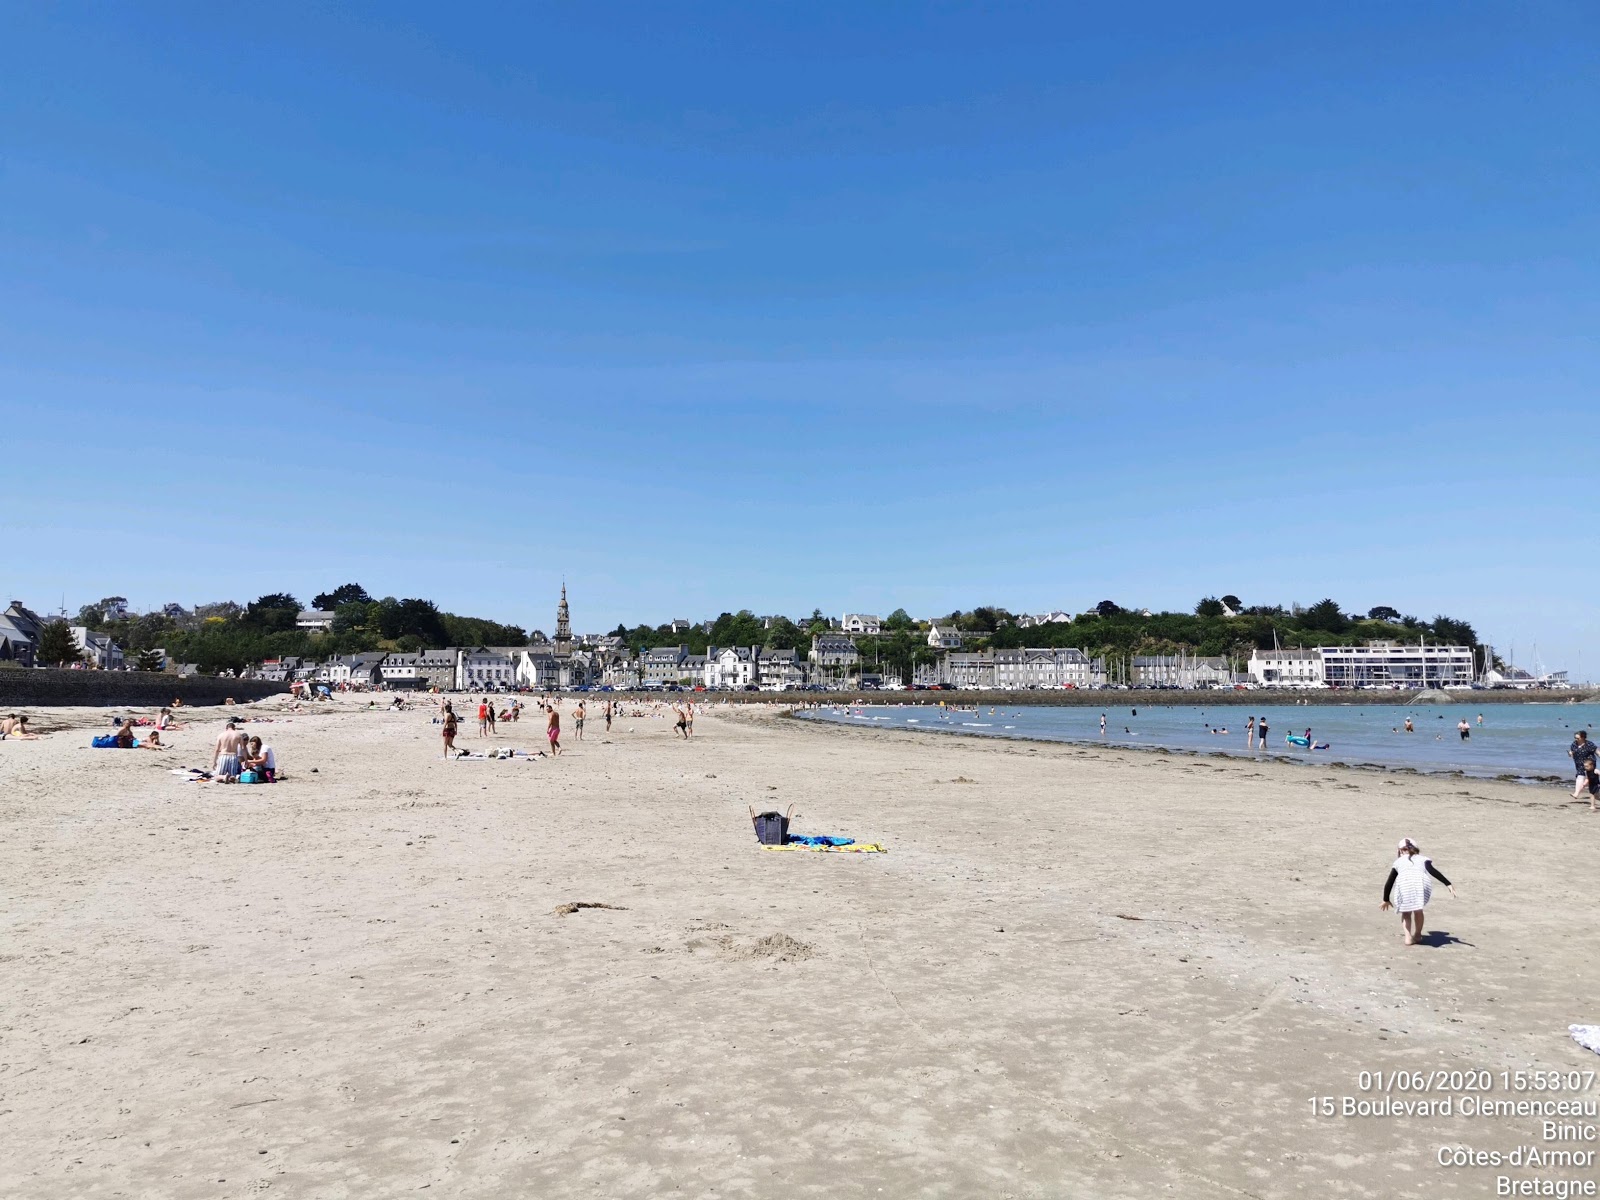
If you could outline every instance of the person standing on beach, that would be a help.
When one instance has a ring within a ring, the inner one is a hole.
[[[1587,731],[1581,730],[1576,733],[1568,752],[1573,761],[1576,776],[1573,799],[1581,799],[1588,791],[1592,810],[1596,811],[1596,797],[1590,787],[1590,779],[1596,775],[1596,744],[1589,739]]]
[[[552,703],[547,705],[547,736],[552,756],[559,756],[561,752],[559,743],[560,737],[560,717],[557,708]]]
[[[1424,909],[1431,898],[1432,890],[1430,877],[1444,884],[1454,897],[1455,889],[1448,879],[1434,867],[1431,859],[1420,855],[1419,848],[1410,837],[1399,840],[1398,849],[1399,855],[1392,866],[1384,887],[1381,909],[1386,911],[1393,908],[1399,912],[1402,920],[1404,945],[1415,945],[1420,941],[1423,931]]]
[[[444,756],[447,761],[451,758],[455,749],[454,743],[458,730],[458,719],[450,702],[446,701],[443,706],[442,729]]]
[[[1246,727],[1247,735],[1247,749],[1254,749],[1256,734],[1256,720],[1253,715],[1248,718]]]
[[[605,703],[604,713],[605,729],[608,734],[611,730],[613,715],[613,702],[609,700]]]
[[[1267,749],[1267,736],[1269,727],[1267,718],[1263,714],[1260,718],[1257,724],[1257,731],[1259,742],[1259,748],[1263,749]]]
[[[582,741],[586,715],[586,702],[580,698],[574,713],[574,732],[575,740]]]
[[[478,707],[477,714],[480,738],[487,737],[488,731],[488,708],[487,697],[483,697]]]
[[[492,736],[496,731],[496,712],[497,704],[493,702],[489,702],[487,709],[488,732]]]
[[[688,726],[688,717],[684,710],[674,703],[672,710],[677,717],[675,729],[687,742],[688,736],[687,728]]]
[[[1458,723],[1458,731],[1461,741],[1469,740],[1471,735],[1470,727],[1466,719],[1462,718]]]

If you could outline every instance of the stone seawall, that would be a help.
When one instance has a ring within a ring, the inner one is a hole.
[[[117,672],[46,669],[24,670],[0,670],[0,711],[8,712],[18,708],[86,706],[162,706],[180,698],[185,706],[221,705],[230,697],[243,703],[286,692],[284,684],[261,681],[196,677],[184,678],[155,672]]]

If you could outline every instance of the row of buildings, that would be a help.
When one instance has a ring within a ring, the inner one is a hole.
[[[13,600],[0,615],[0,663],[9,663],[30,668],[38,665],[39,648],[44,628],[51,620],[41,616],[18,601]],[[72,625],[68,628],[78,652],[80,664],[87,668],[103,670],[122,670],[127,665],[125,651],[107,635],[91,630],[84,626]]]
[[[1476,683],[1503,688],[1566,687],[1569,682],[1565,671],[1536,676],[1524,670],[1494,666],[1492,654],[1465,646],[1419,642],[1372,641],[1358,646],[1332,646],[1303,649],[1257,650],[1248,664],[1249,680],[1262,686],[1300,688],[1394,688],[1407,689],[1469,687]]]

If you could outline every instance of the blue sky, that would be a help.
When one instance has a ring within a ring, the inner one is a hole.
[[[42,608],[124,593],[140,607],[361,582],[377,594],[426,595],[451,610],[547,627],[563,575],[581,628],[755,611],[1088,607],[1101,599],[1185,610],[1206,593],[1460,615],[1503,646],[1600,678],[1593,513],[1597,303],[1596,8],[1585,4],[1291,6],[650,5],[124,6],[1,4],[0,75],[0,587]]]

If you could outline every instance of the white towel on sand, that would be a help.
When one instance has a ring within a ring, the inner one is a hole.
[[[1600,1054],[1600,1026],[1574,1024],[1569,1026],[1569,1032],[1574,1040],[1583,1047]]]

